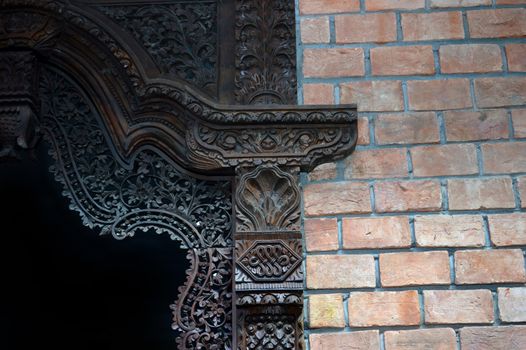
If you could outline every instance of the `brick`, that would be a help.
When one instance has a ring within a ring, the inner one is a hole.
[[[526,287],[520,288],[498,288],[498,297],[499,313],[500,317],[503,322],[526,322]]]
[[[497,250],[479,250],[459,251],[455,252],[455,258],[456,284],[481,284],[504,283],[521,283],[526,282],[526,273],[524,269],[524,258],[520,249],[501,249]]]
[[[326,289],[349,288],[374,287],[376,282],[374,257],[371,255],[309,255],[306,260],[306,280],[308,289]]]
[[[440,63],[442,73],[454,74],[455,73],[479,73],[498,72],[502,71],[502,60],[500,46],[491,44],[473,44],[469,45],[451,45],[441,46],[439,50]]]
[[[450,324],[491,323],[494,321],[493,310],[493,298],[490,290],[442,290],[438,291],[423,291],[424,300],[425,324]]]
[[[502,78],[487,78],[475,79],[474,87],[477,104],[480,108],[500,107],[521,105],[526,103],[526,77],[504,77]]]
[[[526,345],[526,326],[508,326],[506,327],[468,327],[460,329],[460,342],[462,350],[520,350],[525,343]]]
[[[352,12],[360,10],[360,0],[347,0],[343,1],[339,0],[299,0],[299,7],[301,15],[312,14],[339,13]]]
[[[376,208],[378,212],[395,212],[418,211],[435,211],[440,210],[442,201],[440,185],[439,181],[391,181],[389,182],[377,182],[374,188],[376,200]]]
[[[334,88],[332,84],[303,84],[303,90],[304,104],[308,105],[311,104],[331,105],[334,104],[334,96],[333,92]]]
[[[379,178],[394,177],[404,177],[408,176],[408,167],[405,149],[396,149],[361,150],[355,151],[351,157],[346,158],[345,163],[345,179],[351,179]]]
[[[435,251],[433,252],[410,252],[381,254],[379,260],[380,267],[381,285],[384,287],[396,287],[405,286],[451,284],[448,252],[444,251]]]
[[[526,208],[526,176],[524,176],[518,178],[518,188],[520,197],[521,205],[522,208]]]
[[[503,139],[508,138],[509,133],[508,116],[506,110],[485,110],[480,112],[464,111],[449,111],[444,113],[445,124],[446,128],[446,136],[448,141],[471,141],[482,140]]]
[[[491,215],[488,218],[490,235],[492,243],[496,246],[526,245],[526,213],[515,213],[511,214]]]
[[[359,82],[356,82],[341,84],[341,103],[356,103],[358,106],[358,110],[363,112],[366,111],[376,112],[383,111],[402,111],[404,107],[402,87],[400,81],[363,81]]]
[[[407,87],[409,104],[409,108],[413,110],[436,110],[459,109],[468,108],[472,106],[469,79],[447,79],[445,80],[415,81],[407,81]]]
[[[376,11],[391,10],[400,9],[409,10],[420,9],[425,7],[425,0],[366,0],[365,7],[367,11]]]
[[[304,49],[304,77],[322,78],[337,77],[356,76],[360,76],[364,75],[364,51],[360,48],[326,48],[322,49]]]
[[[332,162],[333,163],[325,163],[318,166],[310,172],[309,172],[308,176],[310,181],[314,181],[325,180],[335,179],[337,176],[337,172],[338,172],[336,163]]]
[[[428,216],[416,216],[414,224],[415,226],[415,233],[417,246],[422,247],[482,247],[485,243],[485,239],[482,216],[474,215],[432,215]]]
[[[379,47],[370,49],[370,56],[372,71],[372,75],[430,75],[435,73],[433,51],[431,46],[404,46],[400,47]]]
[[[351,327],[388,326],[419,325],[420,321],[420,316],[418,296],[417,291],[404,291],[400,292],[352,292],[349,298],[348,302],[349,322]]]
[[[339,328],[343,328],[345,324],[343,306],[343,298],[341,294],[323,294],[319,295],[309,295],[309,328],[322,328],[326,327]]]
[[[360,145],[366,145],[370,143],[369,126],[369,122],[367,117],[358,117],[358,135],[357,144]]]
[[[387,331],[384,333],[386,350],[456,350],[456,341],[455,330],[448,328],[436,328],[432,329],[421,329],[411,330]]]
[[[383,145],[386,144],[407,144],[430,143],[438,143],[440,140],[438,122],[434,112],[417,112],[416,113],[398,114],[386,114],[378,115],[375,121],[375,136],[377,144]]]
[[[487,144],[482,145],[482,150],[484,166],[484,170],[486,174],[509,173],[526,172],[526,142],[517,142],[513,143]]]
[[[462,7],[479,6],[490,5],[492,4],[492,0],[430,0],[430,4],[431,8],[437,8],[458,7]]]
[[[520,8],[515,8],[513,9],[498,9],[471,11],[467,11],[467,17],[469,28],[471,38],[493,38],[516,37],[522,37],[526,36],[526,9]]]
[[[397,37],[396,20],[396,15],[393,13],[377,13],[373,14],[365,14],[347,15],[335,16],[335,29],[336,43],[342,44],[345,43],[358,43],[371,42],[382,43],[396,41]]]
[[[312,184],[305,187],[304,194],[304,201],[305,215],[310,216],[331,215],[361,213],[367,213],[371,212],[371,204],[368,184],[364,183],[338,182],[326,183]]]
[[[478,173],[478,164],[475,145],[471,144],[455,144],[453,145],[444,145],[422,146],[415,147],[410,150],[411,154],[413,166],[413,172],[415,176],[424,177],[432,176],[455,175],[469,175]]]
[[[403,35],[404,41],[440,40],[445,39],[464,39],[464,33],[461,12],[452,11],[452,12],[418,13],[404,13],[401,15]]]
[[[514,131],[514,137],[519,138],[526,138],[526,109],[522,109],[518,110],[512,110],[512,120]]]
[[[505,47],[509,71],[516,72],[526,72],[526,44],[509,44]]]
[[[468,179],[448,180],[447,187],[448,185],[449,210],[478,210],[502,208],[515,208],[515,203],[512,188],[512,183],[510,178],[492,178],[488,179]]]
[[[302,43],[306,44],[313,43],[330,43],[330,34],[329,19],[326,15],[322,17],[312,18],[305,18],[301,19],[301,39]]]
[[[402,248],[411,246],[411,237],[408,217],[402,216],[394,217],[360,218],[344,218],[342,223],[343,249],[367,249],[390,248]]]
[[[326,251],[337,250],[339,245],[338,242],[338,226],[337,221],[334,217],[329,219],[305,219],[304,225],[306,246],[307,251],[311,252],[314,251]]]
[[[329,333],[315,334],[311,333],[309,336],[310,342],[310,350],[348,350],[351,345],[353,350],[362,350],[379,349],[380,345],[379,334],[379,330],[369,330],[367,331],[357,331],[341,333]]]

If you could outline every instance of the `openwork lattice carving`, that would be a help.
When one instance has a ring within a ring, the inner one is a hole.
[[[0,4],[0,160],[35,144],[41,125],[56,163],[52,170],[84,224],[120,239],[133,236],[138,230],[169,235],[187,249],[191,267],[173,308],[173,328],[178,331],[177,344],[178,349],[303,349],[302,308],[303,275],[300,212],[299,171],[308,171],[320,163],[344,158],[354,149],[357,138],[355,106],[283,106],[275,103],[292,103],[296,101],[294,4],[292,0],[166,1],[3,0]],[[247,106],[222,105],[208,98],[220,96],[222,101],[239,101]],[[221,22],[221,14],[230,19]]]
[[[70,187],[70,197],[76,210],[82,215],[84,223],[90,227],[101,227],[103,233],[111,233],[120,239],[133,235],[136,230],[148,230],[153,227],[160,233],[169,231],[172,238],[183,239],[182,246],[186,248],[195,248],[216,246],[223,247],[231,245],[230,232],[231,228],[230,217],[231,207],[229,182],[214,182],[198,180],[184,175],[176,167],[156,153],[147,149],[136,156],[130,164],[122,164],[109,146],[96,111],[87,102],[80,91],[64,78],[53,72],[47,70],[43,76],[41,86],[43,125],[56,148],[52,155],[60,164],[52,169],[58,181]],[[171,221],[182,223],[174,232],[169,227]],[[191,233],[182,231],[191,228]]]
[[[188,279],[184,286],[180,287],[178,301],[171,306],[174,315],[172,328],[179,331],[182,335],[177,339],[178,349],[230,349],[232,345],[232,294],[231,285],[232,281],[231,248],[189,249],[188,258],[191,263],[191,268],[187,271]]]
[[[182,173],[179,169],[153,150],[147,149],[136,156],[130,164],[123,163],[111,148],[97,112],[84,96],[80,89],[57,72],[46,70],[42,76],[40,92],[43,101],[42,110],[42,124],[48,140],[53,146],[51,153],[57,162],[51,169],[57,180],[64,185],[64,194],[72,200],[70,207],[79,212],[85,225],[92,227],[100,227],[102,234],[111,233],[118,239],[133,236],[138,230],[169,234],[171,238],[179,240],[183,248],[190,248],[188,257],[192,266],[187,272],[187,282],[179,291],[179,297],[174,307],[174,323],[173,328],[180,331],[178,341],[181,349],[194,349],[219,344],[230,345],[231,331],[231,304],[232,256],[230,183],[226,181],[212,181],[198,180]]]
[[[217,4],[213,1],[191,3],[183,2],[168,4],[160,4],[97,6],[96,8],[120,24],[120,26],[132,34],[142,45],[153,58],[163,73],[179,77],[184,80],[192,83],[215,95],[217,86]]]

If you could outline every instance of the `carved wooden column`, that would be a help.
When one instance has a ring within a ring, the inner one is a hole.
[[[301,349],[303,341],[302,328],[302,300],[303,280],[302,247],[300,227],[300,212],[299,167],[280,167],[270,162],[254,168],[237,168],[235,203],[236,218],[235,233],[235,284],[238,336],[238,348],[243,349],[264,348]]]
[[[0,51],[0,126],[0,158],[9,157],[16,157],[19,150],[32,148],[36,142],[38,130],[38,119],[36,115],[37,109],[37,64],[35,56],[31,51],[23,50],[19,51]]]

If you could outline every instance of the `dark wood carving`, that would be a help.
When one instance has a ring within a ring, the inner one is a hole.
[[[231,206],[231,183],[227,180],[218,181],[200,180],[186,174],[177,166],[150,147],[140,151],[130,162],[123,162],[113,151],[100,117],[80,88],[56,71],[45,69],[42,73],[40,88],[43,135],[52,146],[51,153],[57,164],[51,169],[57,180],[64,185],[64,194],[71,199],[70,207],[79,212],[85,225],[100,229],[101,234],[112,234],[117,240],[132,236],[138,231],[153,231],[158,234],[167,233],[172,239],[180,241],[181,247],[189,249],[188,258],[191,264],[185,285],[180,288],[178,300],[173,306],[174,316],[173,328],[179,331],[178,342],[181,349],[194,349],[216,345],[230,346],[231,336],[232,269]]]
[[[36,115],[37,107],[36,105],[38,97],[36,90],[37,76],[36,58],[32,52],[26,51],[19,51],[17,52],[0,52],[0,123],[2,127],[0,130],[0,159],[6,157],[17,157],[19,150],[32,148],[35,144],[37,140],[39,127],[39,121]]]
[[[270,0],[263,1],[257,0],[237,0],[236,5],[236,101],[241,104],[295,104],[297,100],[296,89],[296,36],[294,1]]]
[[[235,292],[240,298],[237,304],[237,312],[239,334],[238,345],[240,349],[261,348],[301,349],[302,322],[296,322],[301,315],[303,282],[302,245],[300,227],[300,210],[299,169],[295,167],[281,167],[268,162],[251,169],[240,169],[238,173],[235,196],[236,229],[234,234],[235,244]]]
[[[322,162],[344,158],[356,145],[356,106],[293,106],[274,104],[295,102],[295,68],[294,7],[292,1],[146,1],[3,0],[0,5],[0,160],[7,159],[34,145],[40,134],[49,142],[56,164],[51,170],[85,225],[120,239],[131,237],[139,230],[169,235],[187,249],[191,267],[172,309],[178,349],[303,349],[302,305],[303,273],[300,215],[299,171],[308,171]],[[246,105],[220,105],[213,91],[220,92],[229,71],[239,101]],[[233,8],[232,38],[226,40],[217,34],[229,32],[217,16],[227,12],[224,6]],[[229,41],[232,67],[222,67]],[[258,41],[265,50],[258,53]]]
[[[94,7],[118,23],[120,27],[132,34],[152,57],[164,76],[175,76],[205,90],[213,96],[217,96],[217,58],[218,54],[217,21],[217,1],[200,1],[195,3],[184,2],[132,5],[122,5],[96,6]]]

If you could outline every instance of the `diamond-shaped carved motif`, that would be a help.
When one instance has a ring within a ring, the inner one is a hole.
[[[272,240],[268,241],[256,241],[237,259],[237,265],[255,281],[262,282],[275,282],[284,281],[292,272],[298,268],[301,263],[301,257],[289,247],[281,240]]]

